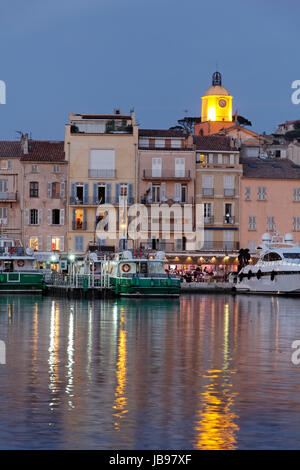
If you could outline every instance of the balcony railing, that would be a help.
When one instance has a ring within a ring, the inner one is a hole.
[[[112,179],[116,178],[116,170],[114,169],[90,169],[89,168],[88,173],[89,178],[97,178]]]
[[[160,250],[170,254],[177,252],[195,253],[200,256],[202,252],[218,252],[225,253],[231,251],[239,251],[239,241],[204,241],[203,246],[199,249],[195,250],[191,250],[188,246],[188,241],[185,245],[182,240],[178,238],[178,240],[170,242],[164,242],[160,241],[153,244],[151,243],[147,243],[141,244],[141,248],[147,252],[158,251]]]
[[[234,197],[235,195],[235,189],[224,189],[224,197]]]
[[[202,188],[202,195],[206,197],[213,197],[214,195],[214,188]]]
[[[17,193],[15,192],[0,192],[0,201],[4,201],[13,202],[17,201]]]
[[[235,222],[235,217],[233,216],[224,216],[224,224],[234,224]]]
[[[118,198],[110,198],[109,200],[105,201],[101,199],[90,197],[84,199],[74,198],[70,197],[70,205],[75,206],[97,206],[106,204],[110,204],[118,206],[121,204],[121,198],[117,199]],[[132,205],[133,203],[133,198],[128,198],[127,205]]]
[[[203,247],[198,251],[220,251],[224,252],[229,251],[234,251],[239,250],[239,242],[235,241],[208,241],[204,241]]]
[[[173,197],[167,197],[162,200],[158,201],[148,197],[144,196],[141,199],[141,204],[166,204],[170,205],[175,204],[194,204],[194,198],[192,197],[185,198],[184,200],[178,200]]]
[[[180,170],[168,169],[160,170],[148,169],[144,169],[142,174],[142,178],[144,179],[151,180],[190,180],[191,178],[191,171],[189,170]]]
[[[204,217],[204,224],[213,224],[214,222],[214,216],[206,216],[208,217]]]

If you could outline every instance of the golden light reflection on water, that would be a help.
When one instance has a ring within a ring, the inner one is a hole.
[[[238,417],[232,409],[236,395],[232,390],[232,378],[236,371],[230,369],[229,332],[229,304],[225,302],[224,309],[224,322],[223,329],[224,333],[223,342],[222,370],[209,370],[201,377],[208,383],[203,386],[203,391],[198,393],[199,405],[197,413],[197,421],[195,427],[195,448],[199,450],[232,450],[237,447],[236,434],[239,429],[236,423]]]
[[[121,307],[120,329],[119,333],[118,354],[118,360],[116,366],[116,372],[117,384],[115,392],[115,398],[113,408],[115,410],[114,417],[115,418],[114,425],[115,429],[119,432],[121,422],[125,414],[129,411],[126,409],[127,401],[126,392],[127,358],[127,337],[125,317],[125,311],[124,307]]]
[[[66,380],[67,378],[66,392],[69,396],[68,404],[69,408],[74,408],[74,405],[72,399],[74,396],[73,392],[73,388],[74,384],[73,383],[74,379],[73,375],[74,359],[74,310],[72,305],[70,311],[69,322],[68,339],[67,354],[68,360],[66,368],[67,368],[67,373]]]
[[[48,361],[49,367],[49,388],[50,392],[54,395],[58,390],[59,377],[58,374],[58,366],[59,360],[58,356],[59,338],[59,309],[58,304],[53,300],[51,306],[50,329],[50,333],[49,335],[50,343],[48,351],[49,351],[49,357]],[[51,410],[58,403],[55,403],[58,399],[53,396],[51,401],[49,404]]]

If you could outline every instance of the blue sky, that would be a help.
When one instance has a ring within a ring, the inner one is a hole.
[[[141,128],[168,128],[185,115],[185,109],[189,115],[201,115],[201,97],[210,84],[217,62],[223,77],[223,85],[234,95],[233,108],[253,122],[253,130],[273,132],[279,122],[300,118],[300,106],[291,103],[291,83],[300,78],[299,53],[298,54],[300,5],[298,1],[234,0],[221,1],[181,0],[40,0],[11,0],[2,4],[0,12],[0,80],[5,80],[7,87],[7,103],[0,106],[0,139],[16,139],[16,131],[30,132],[35,139],[62,139],[69,112],[82,113],[110,113],[115,106],[126,112],[134,106]]]

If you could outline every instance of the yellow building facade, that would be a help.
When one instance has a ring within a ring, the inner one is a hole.
[[[104,250],[119,248],[121,242],[120,237],[126,238],[126,227],[113,238],[103,238],[99,239],[96,225],[108,215],[104,205],[113,205],[116,209],[116,215],[117,223],[122,223],[119,219],[120,204],[128,206],[134,203],[137,197],[136,192],[137,188],[138,128],[135,121],[135,114],[122,115],[118,109],[113,115],[88,115],[70,114],[69,119],[65,132],[65,152],[69,165],[68,185],[69,193],[68,232],[68,251],[77,255],[83,255],[92,245]]]

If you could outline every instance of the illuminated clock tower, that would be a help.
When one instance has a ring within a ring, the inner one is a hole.
[[[232,97],[228,91],[222,85],[222,80],[221,73],[215,72],[212,77],[212,86],[209,87],[202,98],[202,107],[201,122],[195,123],[195,135],[206,135],[214,133],[224,128],[232,126]]]

